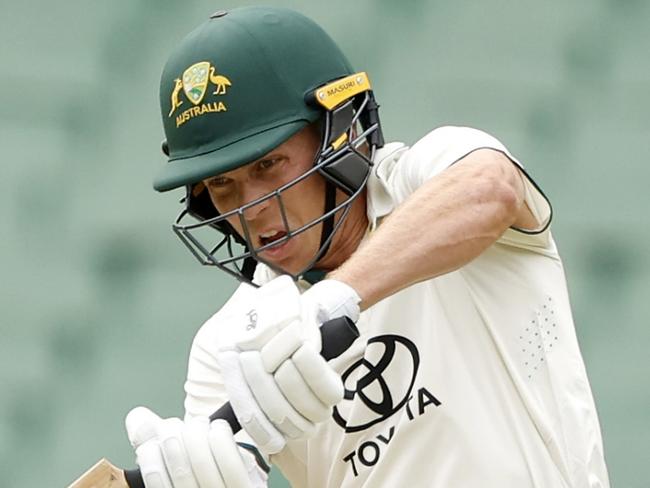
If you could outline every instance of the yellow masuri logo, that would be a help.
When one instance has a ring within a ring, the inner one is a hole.
[[[187,99],[195,106],[199,105],[204,98],[207,90],[208,84],[212,83],[215,87],[212,95],[225,95],[228,89],[232,84],[230,80],[225,76],[217,73],[215,67],[211,65],[207,60],[193,64],[183,72],[182,77],[174,80],[174,87],[171,94],[171,109],[168,116],[171,117],[174,113],[183,103],[180,97],[181,90],[183,91]],[[177,117],[177,127],[194,116],[209,112],[219,112],[227,110],[223,102],[212,102],[200,107],[195,107],[200,110],[187,109]]]

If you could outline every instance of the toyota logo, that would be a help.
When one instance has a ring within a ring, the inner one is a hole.
[[[349,433],[362,431],[388,418],[398,411],[409,399],[415,380],[419,365],[419,353],[414,343],[405,337],[394,335],[383,335],[372,338],[368,341],[364,357],[355,362],[343,373],[342,378],[345,387],[344,400],[334,408],[333,415],[334,420]]]

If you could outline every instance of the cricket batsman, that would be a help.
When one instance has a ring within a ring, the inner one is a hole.
[[[153,185],[157,191],[185,188],[182,210],[172,228],[200,262],[219,268],[242,282],[230,299],[196,334],[189,358],[184,418],[162,419],[145,407],[136,407],[125,421],[146,488],[266,487],[270,462],[277,466],[294,487],[609,488],[598,417],[575,333],[563,267],[550,230],[552,212],[550,203],[520,162],[496,138],[473,128],[445,126],[433,129],[412,145],[385,141],[370,76],[352,67],[335,43],[317,24],[295,11],[268,7],[248,7],[217,12],[179,42],[162,72],[160,99],[168,161]],[[343,355],[329,362],[320,356],[320,324],[343,315],[355,321],[361,335]],[[228,400],[244,430],[235,436],[227,423],[207,417]]]

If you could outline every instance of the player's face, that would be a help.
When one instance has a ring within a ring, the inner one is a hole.
[[[217,210],[222,214],[244,205],[268,194],[279,187],[294,180],[311,168],[320,143],[317,130],[310,125],[261,158],[243,167],[206,179],[204,183]],[[290,230],[294,230],[322,216],[324,207],[325,180],[318,174],[313,174],[290,188],[282,192],[281,196]],[[269,248],[260,254],[263,258],[289,273],[297,273],[305,267],[316,254],[320,245],[321,225],[316,225],[281,244]],[[245,210],[243,214],[254,247],[258,248],[286,235],[286,228],[283,222],[280,206],[277,198],[271,198]],[[240,219],[236,216],[227,219],[240,235],[245,236]]]

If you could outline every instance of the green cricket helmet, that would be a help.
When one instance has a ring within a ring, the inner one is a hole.
[[[375,149],[383,145],[376,105],[367,74],[355,72],[334,41],[313,21],[292,10],[268,7],[246,7],[216,13],[182,40],[165,65],[160,83],[160,106],[166,138],[162,149],[170,159],[153,183],[158,192],[185,186],[184,207],[173,226],[175,232],[203,264],[216,266],[244,281],[251,281],[256,261],[261,261],[280,272],[285,272],[260,257],[260,252],[322,222],[321,247],[309,266],[293,277],[297,279],[326,253],[335,231],[339,228],[353,201],[361,192],[366,183]],[[263,156],[306,126],[321,120],[321,146],[310,171],[272,193],[225,214],[219,214],[212,204],[202,180],[243,166]],[[268,199],[282,199],[282,192],[314,173],[319,172],[328,181],[323,216],[299,229],[290,229],[280,200],[285,228],[282,238],[262,246],[253,241],[243,216],[244,210]],[[206,228],[216,229],[221,234],[216,244],[204,244],[197,235]],[[242,224],[244,235],[238,235],[225,219],[236,217]],[[335,191],[337,187],[348,195],[344,203],[335,205]],[[341,218],[333,218],[342,209]]]

